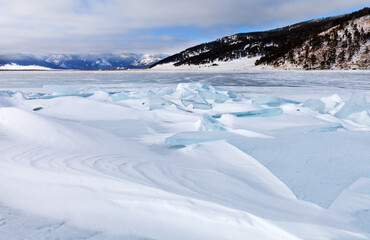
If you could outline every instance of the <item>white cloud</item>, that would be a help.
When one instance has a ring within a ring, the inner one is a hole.
[[[368,0],[310,0],[283,0],[277,1],[267,0],[140,0],[21,0],[0,0],[0,51],[44,52],[57,51],[66,52],[85,51],[127,51],[140,45],[144,49],[152,48],[163,51],[163,44],[175,44],[172,40],[155,39],[151,36],[141,36],[137,30],[146,29],[163,28],[177,26],[195,26],[207,29],[207,27],[218,25],[267,25],[278,22],[284,24],[302,20],[311,17],[315,17],[334,12],[345,12],[349,9],[366,6]],[[119,42],[118,36],[124,36],[126,42]],[[179,44],[183,45],[186,40],[182,39]],[[189,37],[188,41],[196,41]],[[134,30],[137,34],[132,36]]]

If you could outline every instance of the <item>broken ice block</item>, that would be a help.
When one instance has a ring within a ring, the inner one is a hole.
[[[8,98],[2,97],[0,95],[0,107],[8,107],[12,105],[13,105],[9,100]]]
[[[201,119],[201,124],[199,130],[202,131],[225,131],[227,130],[225,126],[221,123],[209,115],[204,113]]]
[[[158,95],[153,92],[154,91],[149,90],[148,92],[149,110],[161,109],[167,106],[173,105],[172,104],[172,102],[166,99],[165,99]]]
[[[204,83],[196,82],[190,83],[179,83],[174,94],[174,95],[180,98],[184,106],[188,106],[192,104],[195,109],[212,109],[212,105],[206,101],[208,100],[212,101],[216,103],[223,103],[228,100],[232,98],[235,100],[237,96],[233,92],[224,90],[225,89],[216,88],[208,84]]]
[[[364,93],[353,93],[350,99],[346,102],[340,108],[334,115],[335,117],[343,119],[348,119],[353,121],[353,122],[365,125],[370,125],[370,116],[368,108],[368,104],[366,101],[366,97]]]
[[[118,92],[120,93],[115,93],[110,96],[111,100],[114,101],[120,101],[127,100],[133,97],[130,97],[129,93],[123,92]]]
[[[173,93],[174,93],[175,90],[174,89],[169,87],[164,87],[166,88],[162,88],[158,91],[156,91],[156,94],[160,96],[171,95]]]
[[[195,102],[193,103],[193,107],[194,109],[205,110],[210,110],[212,109],[212,105],[207,103],[201,103]]]
[[[235,93],[231,91],[227,91],[227,93],[229,97],[235,99],[233,98],[237,98],[236,94]]]
[[[324,113],[325,111],[325,106],[324,102],[320,101],[322,100],[316,99],[311,99],[311,98],[307,100],[303,103],[302,107],[306,107],[316,111],[320,113]]]
[[[219,103],[223,103],[229,99],[229,96],[226,95],[222,93],[217,92],[215,93],[214,102]]]
[[[6,90],[4,91],[0,91],[0,97],[11,97],[14,93],[14,92]]]
[[[277,107],[282,105],[283,104],[290,103],[295,104],[299,104],[300,102],[295,101],[282,98],[272,96],[264,95],[266,96],[261,96],[253,100],[252,99],[252,104],[262,105],[266,105],[270,107]]]
[[[328,112],[332,110],[338,106],[342,103],[344,102],[340,96],[337,95],[339,94],[334,94],[332,95],[327,97],[323,97],[319,99],[325,104],[325,112]]]
[[[181,99],[181,101],[185,107],[190,106],[188,105],[193,105],[194,110],[195,109],[208,110],[212,109],[212,105],[207,102],[204,98],[199,95],[197,95],[187,99]]]
[[[179,83],[177,87],[175,93],[174,91],[174,95],[180,98],[187,98],[196,95],[196,92],[194,90],[190,89],[189,88],[188,83]]]

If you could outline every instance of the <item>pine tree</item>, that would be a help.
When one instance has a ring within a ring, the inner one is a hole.
[[[316,55],[312,54],[311,57],[311,67],[313,67],[316,63],[317,59]]]
[[[338,57],[339,61],[344,61],[345,59],[345,53],[343,49],[339,54]]]

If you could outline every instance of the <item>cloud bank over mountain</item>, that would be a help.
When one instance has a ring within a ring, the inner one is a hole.
[[[55,1],[37,0],[31,1],[23,0],[11,1],[0,0],[0,52],[46,53],[55,52],[82,53],[93,52],[97,53],[108,52],[121,52],[170,53],[199,42],[232,33],[238,29],[256,29],[274,27],[295,22],[309,18],[324,16],[334,13],[343,13],[356,8],[364,7],[368,2],[364,0],[339,0],[334,2],[327,0],[314,0],[310,1],[298,0],[284,0],[280,1],[264,0],[231,0],[227,1],[217,0],[194,0],[182,1],[160,0],[156,1],[144,0],[135,1],[119,0],[69,0]]]

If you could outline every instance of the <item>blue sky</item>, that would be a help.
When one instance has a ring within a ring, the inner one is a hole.
[[[13,53],[28,53],[35,54],[58,53],[162,53],[171,54],[188,47],[207,41],[211,41],[220,37],[240,32],[266,30],[314,18],[334,15],[351,12],[367,6],[369,0],[278,0],[189,0],[185,1],[173,0],[50,0],[0,0],[0,54]]]

